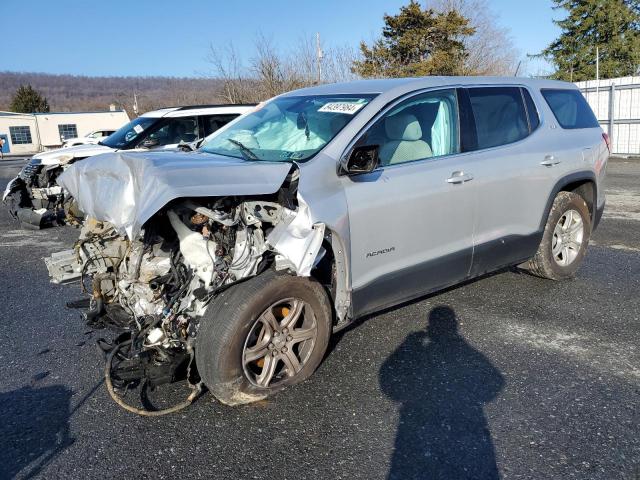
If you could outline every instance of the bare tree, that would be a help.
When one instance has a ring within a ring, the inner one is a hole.
[[[317,48],[315,36],[305,36],[299,38],[297,43],[289,54],[291,65],[295,67],[301,81],[306,85],[310,85],[318,83],[318,65]],[[320,60],[320,71],[324,77],[326,71],[327,55],[323,43],[320,47],[323,54]]]
[[[352,81],[361,78],[351,70],[354,62],[358,57],[357,51],[352,46],[346,45],[329,48],[325,53],[323,70],[325,81],[331,83]]]
[[[285,66],[281,57],[276,50],[271,39],[259,34],[254,43],[255,49],[255,54],[251,60],[251,69],[259,83],[263,95],[268,98],[272,97],[280,93],[283,85],[286,80]]]
[[[222,82],[221,97],[226,102],[234,103],[259,102],[288,91],[318,84],[318,65],[321,73],[320,83],[347,81],[357,78],[351,71],[351,65],[356,56],[355,51],[349,47],[321,48],[322,54],[319,59],[315,37],[303,37],[290,49],[285,51],[278,49],[270,37],[259,33],[254,42],[253,52],[247,65],[243,64],[233,43],[222,48],[211,46],[207,60],[213,68],[213,76]]]
[[[250,103],[256,100],[255,91],[252,90],[253,83],[250,75],[243,66],[234,45],[231,42],[224,47],[220,48],[211,44],[207,59],[214,69],[213,76],[222,82],[222,86],[220,95],[223,100],[228,103]]]
[[[427,0],[427,6],[441,12],[456,10],[470,20],[471,26],[475,29],[475,33],[464,41],[468,56],[465,62],[465,75],[514,75],[518,64],[518,54],[508,30],[498,25],[496,21],[496,15],[489,6],[487,0]]]
[[[305,49],[298,49],[287,54],[278,50],[270,39],[260,34],[255,40],[255,54],[251,62],[251,70],[263,98],[270,98],[285,92],[313,84],[313,80],[309,73],[309,58]]]
[[[298,83],[305,86],[321,83],[332,83],[349,81],[359,78],[356,74],[352,73],[351,68],[353,62],[357,55],[354,49],[347,45],[326,47],[322,42],[320,45],[321,55],[319,59],[315,35],[309,37],[301,37],[289,55],[288,66],[295,70]],[[320,72],[320,78],[317,77]]]

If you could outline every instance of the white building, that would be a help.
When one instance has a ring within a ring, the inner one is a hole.
[[[0,137],[5,139],[3,153],[20,154],[29,154],[62,147],[62,138],[81,137],[95,130],[116,130],[130,121],[126,111],[114,109],[110,111],[90,112],[77,112],[43,113],[28,114],[0,111]]]
[[[612,145],[612,153],[620,155],[640,155],[640,76],[632,76],[612,79],[583,81],[575,83],[580,89],[590,105],[605,132],[609,134]]]

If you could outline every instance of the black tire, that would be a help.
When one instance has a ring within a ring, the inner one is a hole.
[[[586,252],[590,237],[592,225],[590,213],[586,202],[580,195],[570,192],[560,192],[555,198],[546,223],[542,240],[535,255],[525,266],[532,274],[544,278],[555,280],[562,280],[573,278],[581,264]],[[579,213],[583,223],[583,236],[577,256],[567,265],[561,265],[555,260],[552,252],[554,232],[556,226],[562,217],[571,210]]]
[[[263,399],[284,388],[304,381],[316,370],[324,357],[332,330],[332,309],[327,295],[321,284],[312,278],[302,278],[269,270],[221,293],[208,308],[200,323],[196,345],[196,362],[200,376],[205,384],[218,400],[227,405],[238,405]],[[300,300],[310,307],[317,329],[315,338],[300,371],[292,376],[284,376],[275,385],[266,387],[258,386],[250,379],[243,363],[243,354],[249,334],[253,332],[259,316],[278,301],[292,298]]]

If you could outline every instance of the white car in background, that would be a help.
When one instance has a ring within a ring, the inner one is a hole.
[[[75,137],[64,139],[63,148],[80,145],[91,144],[96,144],[105,139],[109,136],[115,132],[115,130],[95,130],[82,137]]]
[[[231,121],[243,114],[254,109],[256,105],[207,105],[174,107],[148,112],[134,119],[103,140],[93,144],[78,145],[39,153],[33,156],[17,176],[9,182],[3,196],[3,201],[8,207],[10,213],[24,225],[38,228],[64,222],[66,214],[71,212],[65,212],[65,198],[63,189],[57,183],[58,176],[73,163],[99,154],[123,150],[174,150],[178,148],[185,150],[195,150],[201,141]]]

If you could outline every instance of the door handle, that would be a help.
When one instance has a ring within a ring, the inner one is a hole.
[[[447,182],[451,184],[461,184],[465,182],[469,181],[473,179],[473,176],[470,174],[466,174],[462,171],[456,171],[452,172],[451,177],[447,179]]]
[[[561,161],[556,159],[553,155],[546,155],[544,161],[540,162],[541,165],[549,167],[559,164]]]

